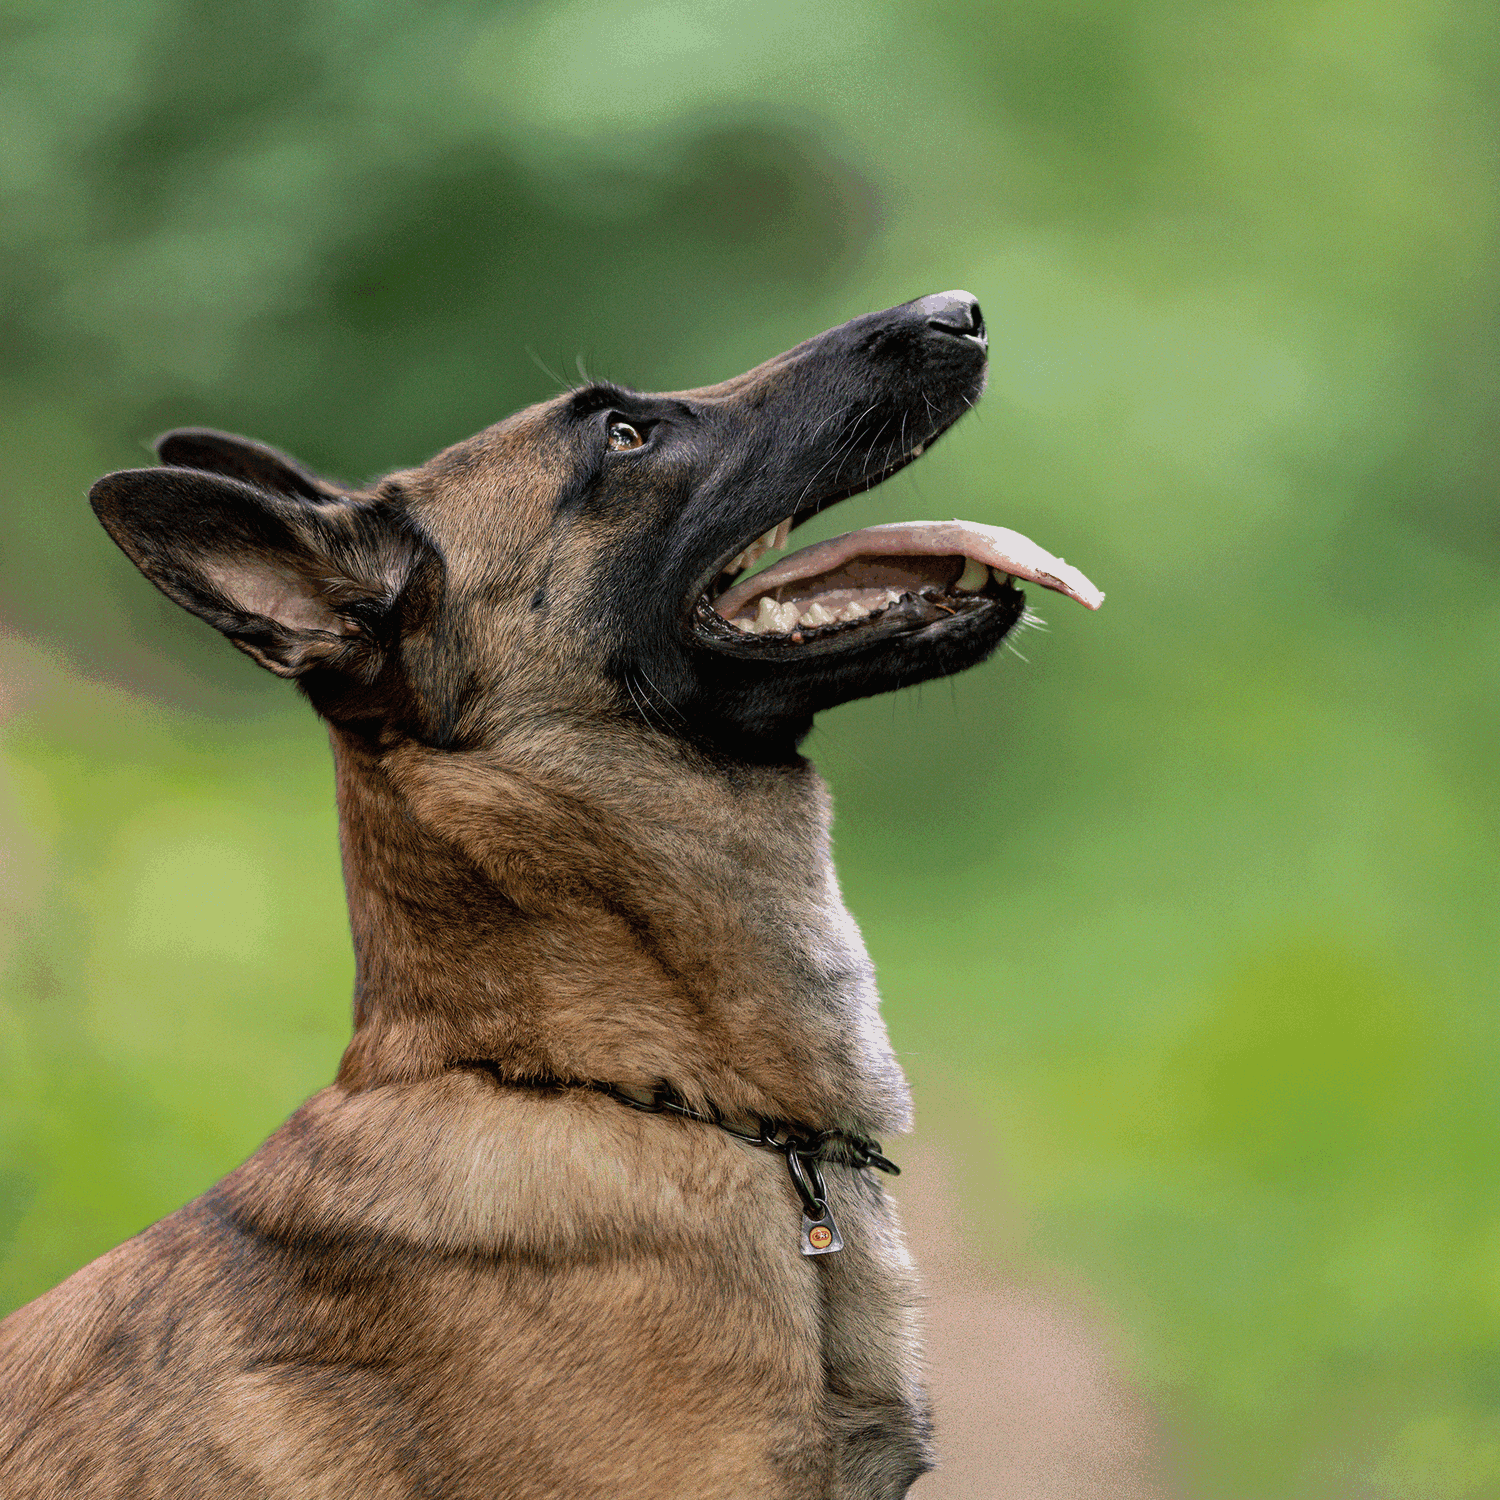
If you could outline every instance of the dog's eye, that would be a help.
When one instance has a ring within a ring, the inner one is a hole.
[[[644,439],[635,427],[626,422],[616,421],[608,426],[607,438],[609,449],[617,451],[633,449],[643,445]]]

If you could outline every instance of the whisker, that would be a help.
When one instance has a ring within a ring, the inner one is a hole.
[[[638,668],[637,672],[644,689],[648,689],[666,708],[671,714],[684,724],[688,722],[686,718],[677,707],[655,684],[643,668]]]
[[[560,392],[576,390],[578,387],[548,365],[531,345],[527,345],[524,350],[533,364],[555,384]]]

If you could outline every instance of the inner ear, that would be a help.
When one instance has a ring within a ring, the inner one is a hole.
[[[203,559],[198,566],[204,581],[241,614],[261,617],[287,632],[322,632],[337,636],[347,636],[361,633],[357,622],[336,612],[329,595],[302,571],[262,555],[236,559]]]
[[[299,677],[315,669],[331,669],[366,682],[376,679],[391,643],[395,608],[406,585],[426,553],[425,544],[390,498],[348,497],[316,503],[201,470],[177,467],[124,471],[103,477],[90,491],[93,507],[113,539],[158,589],[226,635],[237,646],[279,676]]]
[[[209,429],[187,428],[170,430],[156,440],[154,447],[163,465],[215,473],[246,482],[258,488],[290,497],[322,501],[340,499],[349,491],[316,475],[294,459],[269,446],[246,438]]]

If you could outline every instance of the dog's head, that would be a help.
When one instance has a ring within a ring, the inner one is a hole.
[[[1019,576],[1097,604],[1087,580],[1016,533],[951,521],[869,528],[749,570],[798,523],[902,469],[976,401],[984,382],[986,335],[973,297],[951,292],[857,319],[720,386],[659,396],[595,385],[523,411],[418,467],[357,491],[318,478],[273,449],[218,433],[177,430],[158,443],[163,466],[104,477],[91,498],[109,533],[155,584],[275,673],[296,679],[334,728],[357,967],[356,1032],[339,1077],[351,1087],[446,1067],[456,1058],[499,1059],[512,1076],[667,1081],[689,1098],[762,1115],[894,1128],[906,1118],[906,1092],[879,1023],[871,969],[828,864],[828,799],[795,747],[818,709],[970,667],[992,652],[1023,615]]]
[[[359,491],[321,480],[281,453],[246,440],[194,429],[169,433],[157,444],[163,467],[118,472],[98,481],[90,498],[109,533],[155,584],[274,672],[299,680],[319,710],[336,722],[445,749],[482,748],[515,726],[580,713],[626,720],[746,761],[789,759],[818,709],[965,669],[989,655],[1023,615],[1022,578],[1098,605],[1087,579],[1015,533],[951,521],[871,528],[785,556],[757,574],[747,571],[802,521],[903,469],[976,402],[986,375],[986,337],[978,306],[966,293],[943,293],[851,321],[719,386],[655,396],[597,384],[525,410],[411,470]]]

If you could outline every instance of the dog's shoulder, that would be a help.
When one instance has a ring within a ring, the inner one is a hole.
[[[197,1401],[203,1369],[204,1331],[220,1317],[229,1288],[221,1272],[232,1254],[233,1233],[199,1199],[92,1262],[0,1323],[0,1487],[6,1493],[69,1494],[110,1493],[106,1477],[126,1464],[148,1435],[170,1432],[173,1419]]]

